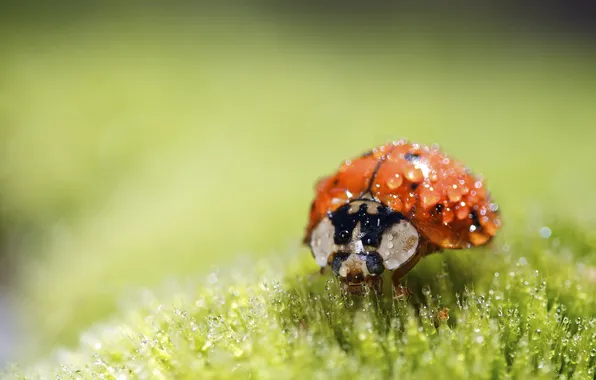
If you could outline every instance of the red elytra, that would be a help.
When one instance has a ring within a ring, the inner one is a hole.
[[[436,147],[429,147],[402,140],[377,147],[357,158],[345,161],[335,174],[321,179],[316,186],[316,196],[312,204],[309,221],[304,241],[308,244],[313,230],[325,216],[366,193],[371,195],[379,202],[404,215],[415,227],[421,235],[440,248],[451,249],[459,249],[482,245],[491,240],[502,225],[497,205],[493,203],[482,179],[475,176],[461,163],[447,156]]]

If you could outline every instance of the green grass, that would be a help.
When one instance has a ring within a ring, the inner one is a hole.
[[[396,374],[417,355],[405,354],[404,325],[421,322],[429,352],[450,358],[432,361],[456,365],[462,352],[466,372],[474,368],[465,347],[440,348],[456,336],[473,343],[475,335],[458,329],[480,323],[487,359],[500,357],[511,372],[517,364],[509,357],[521,347],[554,342],[543,371],[558,371],[557,361],[564,357],[563,328],[552,325],[559,303],[571,320],[590,317],[593,264],[596,178],[592,173],[596,88],[596,56],[580,42],[491,31],[471,35],[423,23],[374,28],[279,21],[246,15],[233,21],[147,11],[114,15],[97,14],[31,24],[2,22],[0,74],[0,187],[3,217],[16,237],[10,286],[21,312],[24,364],[57,350],[76,350],[49,361],[49,369],[73,359],[75,368],[94,368],[92,350],[100,342],[99,356],[107,363],[142,361],[127,357],[141,341],[138,333],[157,340],[156,326],[164,326],[159,337],[175,343],[179,365],[150,362],[158,368],[199,368],[229,368],[232,334],[214,344],[208,362],[186,360],[202,347],[181,344],[180,331],[167,323],[175,306],[185,310],[202,328],[190,335],[202,342],[209,317],[226,316],[235,303],[226,286],[249,288],[269,317],[241,327],[256,351],[243,350],[241,372],[263,364],[282,371],[281,357],[287,354],[296,366],[321,373],[333,370],[330,364],[305,368],[297,355],[322,355],[313,341],[331,352],[339,370],[390,371],[389,352],[374,359],[369,348],[360,350],[353,320],[369,319],[375,326],[364,341],[386,341],[380,351],[394,349],[405,362],[392,366]],[[301,239],[315,179],[334,170],[341,161],[385,141],[402,137],[429,144],[434,142],[484,176],[503,213],[505,225],[495,249],[509,246],[509,252],[484,251],[433,256],[418,266],[408,279],[419,295],[406,306],[383,301],[380,306],[342,307],[342,299],[331,302],[324,284],[300,282],[313,268],[307,249],[287,251]],[[153,301],[164,305],[152,320],[153,306],[138,306],[122,296],[139,288],[158,289],[165,281],[179,282],[218,270],[221,278],[239,267],[238,257],[267,261],[269,270],[287,273],[222,280],[221,288],[194,282],[180,294],[186,304],[178,304],[167,289]],[[428,314],[447,305],[452,318],[434,334],[417,315],[425,303]],[[281,299],[305,318],[320,319],[329,310],[333,322],[307,324],[307,330],[278,309],[273,299]],[[533,313],[541,318],[545,338],[535,342],[524,324]],[[531,289],[538,286],[549,300],[546,308],[527,311]],[[489,314],[474,314],[474,297],[489,297],[491,290],[503,298],[492,298]],[[516,317],[499,317],[494,308],[508,301]],[[379,320],[401,320],[390,339]],[[554,230],[552,239],[540,239],[537,231],[546,224]],[[251,310],[238,306],[240,317],[229,323],[248,320]],[[498,327],[519,317],[520,331]],[[263,280],[282,284],[277,290],[260,289]],[[420,290],[427,284],[436,298],[427,301]],[[493,340],[522,342],[496,349]],[[256,345],[270,332],[275,345]],[[548,285],[536,284],[535,269]],[[248,294],[241,293],[235,304],[242,305]],[[428,364],[421,354],[418,372]],[[205,298],[205,307],[196,309],[196,301]],[[530,285],[513,284],[526,277]],[[444,284],[435,277],[446,271]],[[289,340],[283,329],[297,333]],[[457,306],[456,293],[465,303]]]
[[[181,378],[337,378],[346,377],[431,379],[435,377],[492,379],[499,378],[592,378],[596,367],[596,302],[591,296],[596,290],[594,259],[579,261],[575,254],[595,245],[588,239],[568,239],[568,234],[556,229],[548,240],[535,234],[505,248],[498,244],[489,249],[437,254],[422,261],[406,278],[413,294],[409,300],[393,300],[388,291],[384,296],[343,297],[336,281],[330,277],[312,276],[317,270],[309,258],[297,259],[294,252],[276,260],[250,263],[254,269],[211,274],[205,279],[172,285],[157,292],[143,291],[112,319],[82,334],[80,347],[74,351],[61,351],[54,358],[23,371],[13,367],[12,376],[27,378]],[[438,317],[439,312],[448,310],[448,319]]]

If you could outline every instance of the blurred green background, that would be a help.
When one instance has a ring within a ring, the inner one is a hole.
[[[113,313],[123,292],[137,287],[156,286],[170,279],[201,275],[218,267],[223,273],[240,258],[282,254],[300,243],[315,179],[334,170],[341,161],[381,143],[403,137],[426,144],[435,143],[485,176],[507,224],[501,239],[526,229],[535,234],[543,221],[559,219],[594,225],[596,179],[592,153],[596,135],[596,53],[590,33],[568,32],[565,25],[552,26],[548,17],[537,23],[513,9],[466,9],[426,11],[421,9],[331,5],[324,8],[308,5],[292,7],[268,4],[221,7],[174,5],[49,5],[41,3],[34,6],[4,6],[0,24],[0,203],[2,228],[0,235],[2,299],[11,305],[14,327],[0,340],[12,342],[31,358],[59,345],[72,346],[83,329]]]

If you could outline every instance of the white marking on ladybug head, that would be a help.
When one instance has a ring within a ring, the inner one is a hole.
[[[383,233],[378,252],[384,260],[385,267],[390,270],[395,270],[401,266],[414,256],[417,250],[419,242],[419,235],[416,229],[412,224],[405,220],[401,220]]]
[[[334,236],[335,228],[329,218],[325,217],[316,227],[313,231],[311,237],[311,244],[310,244],[315,260],[319,266],[324,267],[328,264],[329,255],[334,251],[335,244],[334,243]]]

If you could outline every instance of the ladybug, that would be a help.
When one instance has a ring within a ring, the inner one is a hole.
[[[445,249],[465,249],[486,244],[495,236],[501,225],[498,207],[491,199],[483,180],[472,173],[461,163],[447,156],[435,146],[430,147],[401,140],[379,146],[357,158],[345,160],[336,173],[321,179],[315,186],[316,195],[311,207],[304,243],[308,245],[322,273],[328,265],[341,282],[343,290],[353,294],[361,294],[365,284],[378,291],[382,290],[382,274],[387,270],[392,272],[392,282],[397,295],[403,295],[408,290],[400,286],[400,281],[417,263],[423,256]]]

